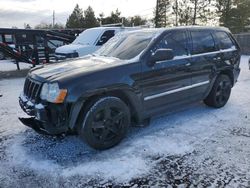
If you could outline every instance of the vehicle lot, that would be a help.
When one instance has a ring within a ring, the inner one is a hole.
[[[241,63],[242,70],[239,81],[233,89],[231,97],[227,105],[220,109],[214,109],[207,107],[201,103],[192,105],[173,114],[154,118],[149,126],[144,128],[132,128],[127,137],[121,144],[109,150],[100,152],[93,150],[74,136],[65,137],[51,137],[39,135],[19,122],[17,116],[26,116],[20,108],[17,100],[23,86],[24,79],[16,79],[0,80],[0,116],[0,187],[77,187],[96,186],[100,187],[121,186],[153,186],[157,187],[170,185],[184,187],[188,186],[195,187],[209,186],[214,187],[250,187],[250,99],[249,95],[250,87],[250,72],[247,66],[248,57],[243,55]]]

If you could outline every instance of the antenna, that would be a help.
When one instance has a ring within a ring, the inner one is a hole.
[[[52,26],[54,29],[55,23],[55,11],[53,9],[53,17]]]

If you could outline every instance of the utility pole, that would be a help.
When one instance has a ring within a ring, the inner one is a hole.
[[[53,9],[53,19],[52,26],[54,29],[55,23],[55,11]]]

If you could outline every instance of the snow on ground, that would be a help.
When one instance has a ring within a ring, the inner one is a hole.
[[[201,103],[191,105],[172,114],[154,118],[149,126],[142,128],[131,128],[127,138],[120,144],[112,149],[100,152],[90,148],[75,136],[61,137],[52,137],[39,135],[19,122],[17,116],[25,116],[18,104],[18,96],[23,86],[24,79],[0,80],[0,102],[0,187],[81,187],[92,186],[107,187],[116,185],[123,186],[146,186],[165,187],[170,186],[188,187],[250,187],[250,99],[249,95],[250,87],[250,72],[247,66],[248,57],[243,55],[241,66],[242,70],[239,81],[233,89],[231,97],[227,105],[220,109],[214,109],[207,107]]]
[[[15,61],[11,60],[1,60],[0,63],[0,71],[13,71],[17,70],[17,64],[16,66]],[[22,69],[30,69],[32,66],[29,64],[20,62],[19,65],[21,70]]]

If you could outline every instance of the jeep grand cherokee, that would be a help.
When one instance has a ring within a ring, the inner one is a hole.
[[[107,149],[119,143],[125,135],[131,123],[139,124],[152,116],[191,102],[203,100],[209,106],[217,108],[223,107],[229,99],[231,90],[237,80],[239,74],[240,52],[239,46],[227,28],[200,27],[179,27],[167,29],[147,29],[125,32],[113,38],[107,43],[95,54],[58,64],[54,64],[32,69],[27,76],[22,93],[19,98],[21,108],[32,118],[19,118],[23,123],[41,133],[54,135],[64,133],[76,133],[91,146],[97,149]]]

